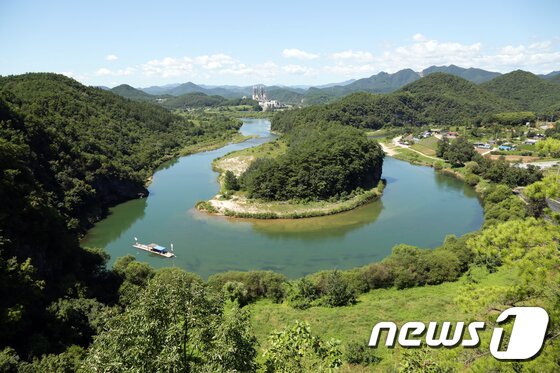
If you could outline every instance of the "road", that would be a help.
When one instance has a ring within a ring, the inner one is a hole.
[[[538,167],[542,169],[546,169],[555,166],[560,166],[560,160],[553,160],[553,161],[533,162],[519,164],[518,166],[522,168],[527,168],[528,165],[533,165]]]

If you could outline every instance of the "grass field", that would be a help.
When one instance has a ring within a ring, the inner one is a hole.
[[[239,157],[243,157],[247,156],[252,157],[255,159],[265,157],[273,157],[273,158],[285,153],[287,149],[287,142],[282,140],[278,139],[273,141],[265,143],[261,145],[237,151],[231,152],[215,160],[214,162],[217,163],[222,160],[230,158]]]
[[[435,156],[436,154],[437,144],[439,140],[438,138],[432,136],[427,138],[422,139],[417,143],[411,146],[411,148],[421,152],[422,153],[429,156]]]
[[[392,156],[397,159],[409,162],[415,164],[433,165],[436,162],[440,162],[445,163],[442,161],[437,161],[431,158],[423,156],[418,153],[406,148],[394,147],[396,154]]]
[[[267,337],[272,331],[281,329],[292,324],[296,320],[309,322],[313,335],[318,335],[325,339],[332,338],[340,340],[343,347],[349,342],[357,342],[367,344],[373,326],[379,321],[392,321],[400,325],[409,321],[420,321],[424,322],[435,321],[469,321],[456,300],[467,280],[465,276],[458,281],[432,286],[426,286],[402,290],[393,289],[377,289],[360,296],[357,304],[340,308],[314,307],[304,310],[297,310],[286,304],[275,304],[267,300],[258,302],[250,306],[253,328],[261,348],[267,348]],[[353,371],[378,372],[395,371],[398,367],[400,353],[399,348],[389,349],[383,346],[375,353],[382,358],[380,363],[366,367],[345,366],[342,371]],[[490,274],[480,270],[475,276],[479,287],[511,285],[516,275],[502,271]],[[481,334],[482,339],[488,339],[488,335]],[[459,352],[461,348],[453,350]]]

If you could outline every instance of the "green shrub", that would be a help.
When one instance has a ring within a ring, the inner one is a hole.
[[[323,298],[322,300],[325,305],[332,307],[346,306],[356,302],[356,298],[354,292],[350,288],[347,282],[343,277],[340,271],[334,270],[327,274],[324,279]]]
[[[197,201],[195,205],[196,208],[201,211],[206,211],[210,213],[215,213],[219,211],[208,201]]]
[[[474,174],[470,173],[467,173],[465,177],[465,182],[471,186],[475,186],[479,183],[480,179],[480,177]]]
[[[232,171],[229,170],[225,172],[224,177],[224,188],[227,190],[232,190],[234,191],[239,190],[239,183],[237,178],[235,175]]]
[[[393,285],[394,279],[389,267],[384,263],[372,263],[362,269],[362,273],[364,280],[368,287],[368,289],[373,289],[390,287]]]
[[[308,308],[313,304],[311,303],[320,297],[320,293],[317,287],[308,279],[304,277],[292,283],[289,300],[291,304],[294,308],[300,309],[304,309]]]
[[[207,283],[210,287],[216,291],[221,291],[228,282],[239,283],[243,285],[247,292],[245,304],[264,298],[268,298],[277,303],[281,302],[285,298],[284,284],[288,281],[284,275],[270,271],[249,271],[247,272],[235,271],[220,273],[210,276]]]
[[[344,353],[344,360],[350,364],[357,364],[366,366],[371,364],[375,364],[379,363],[382,359],[374,354],[374,350],[368,346],[366,342],[363,343],[351,342],[346,345]]]
[[[240,282],[234,281],[229,281],[224,284],[223,288],[223,292],[226,298],[232,301],[236,301],[239,305],[241,307],[245,306],[249,301],[248,292],[244,284]]]

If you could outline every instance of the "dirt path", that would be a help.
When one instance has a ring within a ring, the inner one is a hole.
[[[396,155],[396,150],[395,152],[394,148],[388,146],[382,143],[379,143],[381,146],[383,150],[388,156],[392,156]]]
[[[419,154],[424,157],[438,161],[444,161],[443,159],[427,155],[419,151],[414,149],[407,145],[402,144],[399,142],[402,136],[399,136],[392,139],[392,145],[395,147],[399,147],[404,148]],[[393,155],[397,153],[393,149],[391,149],[392,154],[388,152],[387,153],[388,155]],[[384,147],[384,151],[385,149],[387,147]]]

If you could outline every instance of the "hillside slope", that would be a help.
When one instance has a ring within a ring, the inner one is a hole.
[[[132,87],[132,86],[126,84],[122,84],[109,90],[122,97],[128,98],[137,101],[150,101],[155,100],[156,97],[147,93],[143,91]]]
[[[337,98],[356,92],[383,93],[388,93],[396,90],[405,85],[420,79],[419,74],[410,69],[405,69],[392,74],[384,72],[365,78],[357,80],[349,84],[329,87],[320,89],[318,88],[310,88],[306,93],[304,97],[304,103],[309,104],[317,104],[329,102]]]
[[[196,124],[155,105],[127,100],[108,91],[85,86],[62,75],[42,73],[0,77],[0,295],[0,307],[5,317],[0,318],[0,343],[14,347],[25,356],[31,353],[55,351],[66,343],[84,344],[89,337],[87,332],[78,340],[70,340],[76,333],[68,331],[62,335],[51,334],[60,327],[53,314],[44,310],[57,297],[90,296],[110,303],[114,292],[104,270],[107,254],[80,249],[77,235],[104,214],[109,206],[148,193],[144,185],[147,178],[161,162],[174,156],[185,146],[214,138],[219,139],[237,131],[239,122],[220,117],[198,118]],[[30,351],[38,345],[44,346],[42,350]]]
[[[155,167],[174,154],[182,147],[195,143],[205,136],[221,136],[229,131],[236,131],[238,124],[224,119],[197,125],[154,105],[129,101],[106,91],[84,86],[73,80],[60,75],[50,74],[27,74],[0,79],[0,99],[3,107],[1,119],[3,123],[1,137],[6,141],[27,148],[31,155],[27,162],[38,181],[50,195],[50,202],[62,213],[71,229],[80,229],[87,226],[104,214],[106,207],[147,193],[143,183]]]
[[[516,104],[501,98],[473,83],[458,77],[441,73],[433,73],[406,86],[395,92],[388,94],[355,93],[345,97],[334,103],[322,106],[316,106],[289,112],[276,113],[272,125],[274,130],[281,131],[288,131],[298,125],[333,121],[346,125],[351,125],[356,127],[377,129],[387,125],[399,126],[414,125],[443,125],[468,123],[482,119],[487,114],[517,110]]]
[[[422,76],[427,76],[433,73],[439,72],[448,74],[463,78],[474,83],[479,84],[493,79],[501,75],[501,73],[488,71],[482,69],[476,68],[463,68],[452,64],[448,66],[432,66],[427,68],[422,71]]]
[[[534,111],[538,113],[546,114],[552,111],[552,107],[557,106],[560,101],[560,85],[541,78],[529,72],[517,70],[494,79],[481,85],[481,87],[498,96],[516,103],[520,109],[528,111]]]

